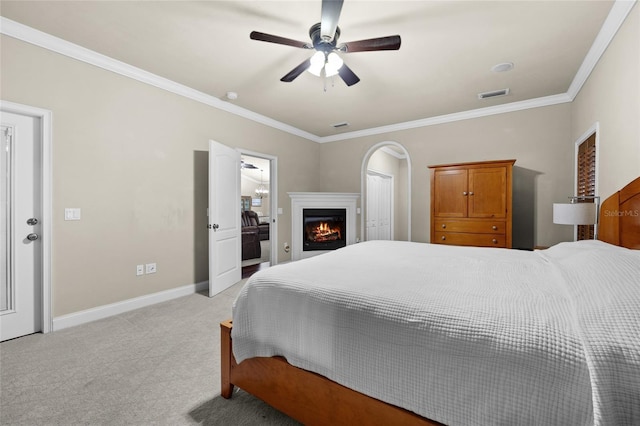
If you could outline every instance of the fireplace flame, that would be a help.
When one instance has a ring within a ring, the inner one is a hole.
[[[329,223],[325,222],[320,222],[312,232],[313,237],[312,240],[317,242],[330,241],[341,240],[341,229],[338,227],[332,228]]]

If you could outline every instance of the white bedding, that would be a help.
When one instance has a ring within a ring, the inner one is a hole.
[[[233,305],[233,351],[238,362],[251,357],[283,355],[292,365],[316,372],[350,388],[449,425],[551,425],[640,425],[640,253],[595,241],[562,244],[537,252],[384,241],[354,244],[330,253],[267,269],[252,276]]]

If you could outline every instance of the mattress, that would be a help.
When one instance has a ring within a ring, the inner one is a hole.
[[[374,241],[352,245],[326,254],[270,268],[251,276],[233,305],[233,351],[237,362],[254,357],[284,356],[291,365],[318,373],[349,388],[448,425],[607,424],[640,424],[640,253],[595,241],[560,244],[549,249],[534,252],[387,241]]]

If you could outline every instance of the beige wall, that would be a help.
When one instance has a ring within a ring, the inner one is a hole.
[[[1,40],[1,99],[51,110],[53,114],[53,246],[52,272],[53,316],[58,316],[172,288],[208,280],[208,244],[206,227],[208,140],[213,139],[230,146],[278,156],[279,205],[285,209],[279,229],[279,241],[290,241],[290,202],[287,191],[316,191],[317,163],[303,162],[299,158],[316,158],[319,148],[317,144],[49,51],[3,36]],[[135,265],[157,262],[157,274],[135,277]],[[82,208],[82,221],[63,221],[64,207]],[[283,250],[278,250],[279,259],[289,259]]]
[[[323,190],[358,192],[360,185],[360,165],[369,148],[382,141],[395,141],[404,146],[410,154],[412,169],[412,241],[429,242],[429,205],[430,193],[428,165],[448,163],[506,159],[517,159],[515,173],[520,179],[519,194],[530,201],[532,211],[530,223],[521,225],[532,230],[535,245],[549,245],[572,239],[571,228],[552,224],[552,203],[564,200],[571,192],[573,180],[572,165],[573,147],[570,143],[570,104],[557,105],[443,124],[338,142],[322,144],[320,159],[322,163],[329,166],[321,168]]]
[[[572,104],[571,144],[574,143],[597,122],[599,126],[598,179],[598,192],[604,199],[640,175],[640,7],[636,4]]]

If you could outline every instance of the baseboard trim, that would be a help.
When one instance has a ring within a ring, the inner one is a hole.
[[[208,289],[208,281],[204,281],[196,284],[191,284],[176,288],[142,296],[73,313],[53,318],[53,331],[57,331],[82,324],[116,315],[155,304],[186,296]]]

